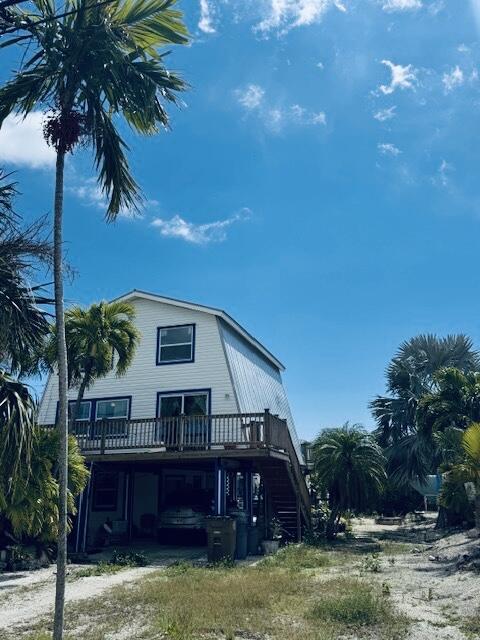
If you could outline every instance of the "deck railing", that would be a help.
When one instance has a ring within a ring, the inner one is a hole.
[[[83,454],[89,455],[140,451],[174,453],[198,451],[211,451],[214,456],[216,450],[234,450],[263,449],[284,453],[288,458],[288,469],[292,482],[301,498],[305,514],[308,514],[309,496],[302,468],[296,452],[286,420],[282,419],[267,410],[261,413],[219,414],[203,416],[182,416],[166,418],[108,420],[92,422],[78,421],[70,426],[70,432],[75,436]],[[53,429],[54,425],[48,425],[44,427]]]
[[[183,451],[196,450],[273,448],[287,452],[290,436],[286,422],[266,411],[259,413],[225,414],[190,416],[182,415],[177,417],[138,419],[111,419],[93,422],[77,421],[70,426],[70,432],[75,435],[81,450],[84,454],[95,453],[103,454],[117,451],[147,449],[162,451]]]

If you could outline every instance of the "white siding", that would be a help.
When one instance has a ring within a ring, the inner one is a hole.
[[[142,337],[133,362],[125,376],[117,379],[113,373],[95,382],[85,395],[85,399],[118,396],[132,396],[131,418],[153,418],[156,411],[157,392],[174,391],[193,389],[211,389],[211,413],[237,413],[238,409],[223,349],[216,317],[207,313],[182,308],[169,304],[136,298],[131,301],[136,306],[137,316],[136,323]],[[162,326],[179,325],[195,323],[196,327],[195,346],[195,362],[156,366],[157,327]],[[55,422],[58,393],[58,376],[52,375],[49,379],[40,407],[39,420],[43,425]],[[76,399],[76,390],[70,390],[69,399]]]
[[[245,413],[262,411],[268,408],[272,414],[277,414],[282,418],[287,420],[292,439],[300,461],[302,460],[302,453],[293,418],[290,409],[286,392],[283,386],[280,371],[261,354],[222,321],[219,320],[222,336],[235,390],[240,412]]]

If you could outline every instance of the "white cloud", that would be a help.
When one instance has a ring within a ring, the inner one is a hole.
[[[251,217],[251,212],[249,208],[244,208],[239,212],[228,218],[209,223],[199,224],[187,221],[178,214],[169,219],[155,218],[150,224],[159,229],[162,236],[180,239],[192,244],[205,245],[214,242],[221,242],[225,240],[227,236],[227,229],[234,223],[247,220]]]
[[[422,8],[422,0],[385,0],[382,8],[386,11],[394,12],[395,11],[399,11],[416,10]]]
[[[327,121],[326,118],[326,114],[323,112],[320,112],[312,114],[311,120],[311,124],[316,125],[326,125]]]
[[[260,22],[256,25],[255,30],[265,33],[275,30],[285,33],[294,28],[313,24],[320,21],[328,10],[334,7],[345,13],[346,8],[341,0],[261,0],[262,18]]]
[[[373,116],[374,118],[375,119],[381,122],[387,121],[395,117],[396,116],[395,109],[396,111],[396,106],[391,106],[393,107],[378,110]]]
[[[468,53],[471,51],[470,47],[469,47],[463,43],[457,47],[457,51],[461,53]]]
[[[395,157],[402,153],[401,152],[394,144],[390,143],[378,143],[377,146],[378,151],[383,155],[390,155]]]
[[[316,67],[320,69],[321,70],[325,69],[324,68],[324,63],[320,61],[316,64]]]
[[[383,60],[380,62],[389,68],[391,72],[391,80],[389,85],[381,85],[379,88],[381,92],[387,95],[393,93],[397,88],[404,89],[412,89],[417,81],[416,72],[412,65],[408,65],[404,66],[395,64],[388,60]]]
[[[452,69],[450,73],[445,73],[443,76],[442,81],[444,85],[446,93],[450,92],[463,84],[465,79],[464,74],[461,68],[457,65]]]
[[[235,91],[238,101],[244,108],[248,110],[252,110],[258,108],[262,102],[264,97],[265,93],[264,89],[258,85],[253,84],[249,84],[245,89],[241,90],[239,89]]]
[[[212,34],[216,32],[213,22],[213,10],[209,0],[200,0],[200,17],[198,25],[198,28],[202,31],[207,34]]]
[[[66,190],[73,194],[89,206],[96,206],[100,208],[106,208],[107,204],[106,198],[97,182],[96,178],[80,179],[76,175],[75,179],[76,185],[74,186],[67,185]]]
[[[20,116],[11,115],[6,118],[0,131],[0,162],[17,166],[22,166],[37,169],[54,167],[56,155],[54,149],[48,146],[43,135],[43,123],[44,113],[37,111],[29,113],[24,119]]]
[[[264,89],[258,85],[250,84],[246,88],[234,90],[234,93],[240,105],[248,112],[254,114],[268,130],[278,133],[287,125],[307,126],[326,125],[327,122],[326,115],[323,111],[314,112],[297,103],[286,107],[275,105],[269,100]]]
[[[436,179],[434,179],[434,182],[444,187],[448,187],[450,180],[449,175],[455,168],[443,158],[438,170],[438,174]]]

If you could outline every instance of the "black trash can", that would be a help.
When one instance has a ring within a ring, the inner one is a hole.
[[[207,541],[208,548],[207,555],[209,562],[219,562],[224,560],[233,561],[235,557],[236,541],[236,520],[230,517],[216,516],[206,517]]]
[[[248,545],[248,513],[242,510],[230,510],[229,515],[236,520],[236,559],[244,559],[247,557]]]
[[[260,539],[259,528],[253,524],[248,526],[248,544],[247,542],[248,555],[258,555],[259,553]]]

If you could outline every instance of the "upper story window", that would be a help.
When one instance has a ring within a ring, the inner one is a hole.
[[[92,405],[91,401],[82,401],[76,415],[76,421],[90,421],[91,417],[91,405]],[[69,419],[71,419],[74,409],[76,405],[76,401],[69,401],[68,407],[69,413]]]
[[[157,365],[181,363],[190,362],[194,362],[195,334],[195,325],[184,325],[158,328],[157,343]]]
[[[115,399],[96,400],[96,420],[121,419],[127,419],[129,416],[129,404],[130,402],[128,398],[119,398]]]

